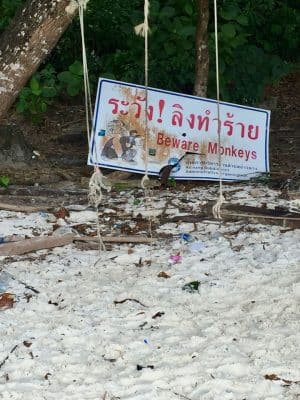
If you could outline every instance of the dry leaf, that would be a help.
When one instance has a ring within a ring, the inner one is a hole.
[[[0,294],[0,310],[5,310],[13,307],[14,301],[15,301],[15,297],[14,294],[8,293],[4,293]]]
[[[55,217],[58,219],[63,218],[61,219],[65,219],[65,218],[70,216],[69,212],[66,208],[62,207],[59,210],[54,213]]]
[[[170,278],[170,275],[166,273],[163,271],[161,271],[157,276],[161,278],[165,278],[166,279]]]

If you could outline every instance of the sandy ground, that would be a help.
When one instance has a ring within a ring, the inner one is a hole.
[[[166,218],[197,214],[208,200],[217,199],[217,186],[194,188],[181,194],[162,191],[146,201],[136,189],[106,195],[100,208],[99,219],[102,232],[117,235],[129,231],[139,235],[147,234],[151,225],[140,225],[132,216],[149,215],[155,229],[151,232],[155,240],[151,245],[113,245],[108,251],[80,250],[73,245],[11,257],[1,257],[0,291],[14,294],[13,308],[0,309],[1,340],[0,345],[0,399],[27,400],[53,399],[92,400],[181,400],[300,400],[300,326],[299,319],[300,287],[300,231],[273,225],[252,224],[245,220],[227,223],[209,219],[198,222],[170,222]],[[0,210],[0,231],[4,241],[12,240],[11,235],[43,236],[73,231],[84,224],[85,235],[96,231],[96,213],[85,205],[69,208],[70,215],[63,218],[43,211],[28,214]],[[299,212],[300,200],[283,200],[278,192],[261,185],[248,185],[225,186],[226,200],[236,204],[259,206],[265,203],[270,210],[278,206]]]

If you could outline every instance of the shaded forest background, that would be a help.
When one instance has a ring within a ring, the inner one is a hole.
[[[298,0],[218,0],[219,30],[220,76],[221,100],[253,105],[263,100],[268,94],[269,87],[291,72],[299,69],[299,59],[300,17]],[[85,15],[87,51],[92,88],[96,89],[97,80],[99,76],[140,84],[144,83],[144,46],[143,39],[135,35],[133,27],[143,20],[143,0],[90,0]],[[149,47],[149,85],[179,92],[192,93],[195,79],[195,39],[197,20],[196,1],[178,0],[151,0],[150,21],[151,31]],[[21,92],[16,104],[17,111],[28,116],[35,122],[40,122],[45,111],[55,101],[75,101],[70,98],[81,98],[83,87],[81,56],[81,43],[79,21],[75,19],[54,50]],[[215,62],[214,49],[213,2],[210,2],[210,20],[208,28],[210,63],[208,85],[208,97],[215,98]],[[0,0],[0,34],[8,25],[16,10],[25,0]]]

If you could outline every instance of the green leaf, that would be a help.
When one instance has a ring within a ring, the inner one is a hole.
[[[248,20],[247,16],[243,15],[239,15],[236,19],[236,20],[239,24],[243,26],[247,26],[248,24]]]
[[[29,105],[28,109],[31,114],[33,114],[33,115],[38,113],[36,106],[37,105],[32,103],[30,104]]]
[[[196,27],[194,26],[185,26],[180,29],[179,29],[177,33],[181,36],[194,36],[196,32]]]
[[[83,74],[83,67],[81,63],[77,60],[73,63],[73,64],[69,66],[69,70],[72,74],[80,76],[84,75]]]
[[[10,181],[9,177],[5,176],[0,176],[0,186],[7,188],[9,186],[10,182]]]
[[[74,86],[70,85],[67,88],[67,93],[72,97],[73,97],[79,94],[80,90],[78,86]]]
[[[184,11],[190,16],[192,16],[194,11],[194,9],[192,5],[193,4],[187,3],[184,7]]]
[[[245,44],[246,42],[247,44],[247,39],[242,35],[239,35],[235,36],[235,37],[231,39],[231,46],[234,48],[238,48],[236,47],[241,46]]]
[[[238,16],[240,12],[240,8],[237,5],[233,4],[229,4],[227,7],[220,11],[220,14],[222,18],[229,21],[230,20],[235,20]]]
[[[57,95],[57,91],[55,87],[45,87],[47,86],[43,87],[42,93],[44,97],[48,98],[52,98],[56,96]]]
[[[39,82],[36,78],[32,78],[30,81],[30,87],[32,91],[32,92],[36,92],[38,91],[40,87]]]
[[[72,81],[73,80],[73,76],[71,72],[69,71],[65,71],[60,73],[59,73],[57,77],[58,77],[59,81],[60,81],[64,83],[68,83]]]
[[[176,46],[171,42],[165,42],[164,45],[164,49],[167,55],[170,56],[175,54],[177,50]]]
[[[221,34],[225,36],[227,38],[233,38],[236,34],[236,30],[234,25],[232,24],[225,24],[221,26]]]
[[[31,91],[33,95],[38,96],[40,96],[42,92],[42,90],[40,89],[32,89],[32,91]]]
[[[272,25],[271,26],[271,31],[272,33],[277,35],[281,34],[282,30],[282,27],[278,24],[274,24]]]
[[[176,11],[175,10],[173,7],[165,6],[167,7],[163,7],[159,13],[159,16],[163,18],[168,17],[168,18],[172,18],[175,14]]]
[[[20,100],[17,104],[16,107],[16,109],[18,113],[22,113],[24,112],[26,108],[26,104],[25,102]]]
[[[193,41],[189,40],[190,41],[185,40],[183,43],[183,49],[186,50],[190,50],[194,48],[194,44]]]
[[[43,103],[42,101],[39,108],[39,112],[43,113],[46,112],[47,108],[48,108],[47,103],[43,101]]]

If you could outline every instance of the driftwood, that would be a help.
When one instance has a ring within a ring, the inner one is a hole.
[[[73,243],[87,243],[90,245],[82,247],[95,249],[99,248],[99,245],[97,237],[91,237],[77,236],[72,233],[64,235],[56,236],[50,236],[36,237],[28,239],[21,240],[16,242],[11,242],[5,243],[0,245],[0,256],[5,256],[20,255],[39,250],[48,249],[64,246]],[[154,239],[140,236],[134,236],[114,237],[104,236],[101,240],[105,243],[152,243]]]
[[[44,249],[48,249],[67,245],[73,242],[74,238],[74,234],[69,234],[57,236],[48,236],[36,237],[28,239],[21,240],[16,242],[11,242],[5,243],[0,245],[0,256],[5,256],[20,255],[25,254],[30,252]]]
[[[102,236],[102,241],[105,243],[151,243],[156,239],[140,236],[120,236],[116,237],[112,236]],[[76,236],[74,239],[75,242],[93,242],[98,243],[98,239],[97,236],[90,237],[88,236]]]
[[[293,213],[280,208],[273,210],[265,208],[226,203],[222,205],[221,212],[222,221],[228,221],[247,220],[252,223],[271,224],[295,229],[300,228],[300,213]],[[172,217],[163,222],[199,222],[213,218],[212,211],[213,202],[209,202],[195,215],[190,214]]]
[[[0,210],[11,211],[27,213],[43,211],[53,209],[53,207],[35,206],[17,205],[0,202]]]
[[[152,243],[156,239],[139,236],[125,236],[113,237],[103,236],[102,240],[105,244],[118,243],[131,243],[148,244]],[[74,243],[77,248],[81,250],[99,250],[99,242],[97,237],[87,237],[81,236],[74,239]],[[106,251],[111,249],[111,247],[106,247]]]

